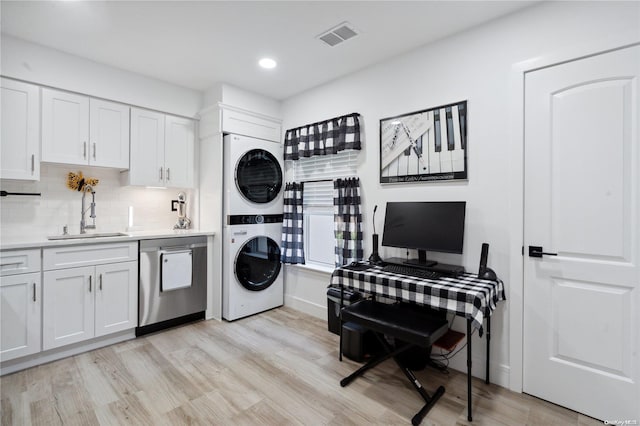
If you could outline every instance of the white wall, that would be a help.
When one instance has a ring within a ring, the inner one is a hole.
[[[128,224],[128,206],[134,206],[134,225],[144,230],[171,230],[177,219],[177,212],[171,212],[171,199],[177,199],[178,189],[150,189],[142,187],[121,186],[119,181],[120,175],[118,170],[102,168],[64,165],[41,164],[41,180],[37,182],[26,182],[2,180],[2,189],[11,192],[42,192],[42,197],[9,196],[3,198],[0,204],[0,234],[3,241],[26,241],[62,233],[62,226],[68,225],[69,233],[78,235],[79,229],[82,194],[66,187],[67,173],[82,171],[84,176],[98,178],[100,183],[95,187],[96,196],[96,232],[124,232]],[[193,218],[197,208],[193,201],[194,191],[186,191],[189,205],[187,215]],[[87,195],[87,206],[91,198]],[[91,223],[87,213],[87,222]]]
[[[283,101],[284,130],[351,112],[362,113],[364,141],[358,172],[361,180],[365,226],[365,255],[371,254],[371,214],[374,205],[384,206],[387,201],[422,200],[462,200],[468,202],[463,256],[430,254],[434,259],[465,266],[470,272],[477,269],[482,242],[490,242],[489,264],[504,281],[508,299],[510,282],[522,279],[508,276],[513,257],[521,257],[520,249],[510,252],[510,233],[520,231],[509,229],[509,112],[511,95],[509,82],[514,64],[556,52],[560,49],[597,41],[621,33],[640,33],[640,4],[635,2],[561,2],[541,4],[453,37],[448,38]],[[468,139],[468,182],[380,185],[379,180],[379,119],[453,102],[468,99],[469,122]],[[288,305],[324,316],[326,307],[326,289],[330,276],[287,265],[285,279],[285,300]],[[507,302],[502,304],[492,318],[492,374],[494,382],[508,387],[510,370],[509,347],[509,309],[522,309]],[[483,377],[485,341],[474,342],[474,374]],[[465,369],[465,354],[452,361],[453,368]],[[402,255],[400,250],[382,248],[381,256]],[[382,228],[385,214],[378,214],[376,218],[378,233]],[[457,318],[455,328],[463,330],[464,320]]]
[[[155,79],[99,63],[17,38],[1,34],[1,74],[5,76],[112,100],[137,106],[194,118],[202,106],[202,92],[178,86]]]

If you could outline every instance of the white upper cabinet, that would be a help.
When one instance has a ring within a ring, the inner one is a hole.
[[[88,165],[89,116],[89,98],[84,96],[42,88],[42,161],[48,162],[83,165]]]
[[[34,85],[3,78],[0,81],[1,91],[0,95],[1,103],[1,132],[0,179],[39,180],[40,172],[39,127],[39,88]]]
[[[157,186],[165,186],[164,181],[164,169],[165,153],[164,149],[165,129],[165,118],[164,114],[136,108],[131,108],[131,166],[129,172],[129,184],[134,185]]]
[[[124,169],[129,169],[129,106],[97,99],[90,99],[90,146],[91,154],[89,158],[89,165]]]
[[[226,105],[222,109],[222,128],[223,132],[241,135],[278,142],[281,142],[281,121],[277,119]]]
[[[179,187],[183,188],[192,187],[194,183],[194,122],[188,119],[171,116],[166,116],[165,123],[165,146],[166,186]]]
[[[125,184],[134,185],[186,188],[193,187],[194,183],[194,145],[195,141],[194,124],[192,120],[136,108],[131,108],[131,166],[126,178]]]
[[[125,169],[129,168],[129,106],[66,92],[42,88],[42,161],[47,162],[81,165],[89,165]]]

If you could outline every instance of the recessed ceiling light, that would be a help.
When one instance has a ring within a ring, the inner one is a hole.
[[[268,69],[272,69],[276,67],[277,66],[277,62],[274,60],[270,58],[263,58],[259,60],[259,65],[263,68]]]

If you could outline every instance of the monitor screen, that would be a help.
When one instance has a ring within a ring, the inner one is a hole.
[[[466,202],[387,202],[382,245],[394,247],[461,254],[463,250],[464,227]]]

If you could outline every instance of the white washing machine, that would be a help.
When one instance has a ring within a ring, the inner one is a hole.
[[[225,216],[232,215],[281,214],[283,210],[283,147],[282,143],[235,135],[224,135],[224,194]]]
[[[238,215],[228,216],[228,224],[223,230],[224,245],[223,256],[223,318],[230,321],[268,310],[284,304],[284,297],[283,274],[280,261],[280,242],[282,234],[282,213],[272,215]]]

